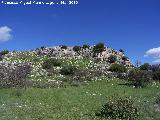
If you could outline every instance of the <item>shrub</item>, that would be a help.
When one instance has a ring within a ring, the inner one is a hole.
[[[121,119],[132,120],[136,120],[138,116],[138,111],[137,106],[136,108],[133,104],[133,101],[129,98],[125,97],[127,98],[124,98],[112,96],[102,107],[103,108],[99,111],[101,112],[97,112],[96,115],[102,117],[102,118],[115,119]]]
[[[52,66],[61,66],[61,61],[57,59],[52,58],[45,60],[42,64],[42,68],[45,69],[50,69],[54,67]]]
[[[111,55],[108,59],[109,62],[111,63],[115,63],[117,60],[117,56],[115,55]]]
[[[128,57],[124,56],[122,58],[123,61],[127,61],[128,59]]]
[[[126,67],[123,65],[118,64],[114,63],[116,64],[112,64],[109,69],[111,72],[123,73],[127,71]]]
[[[9,53],[9,51],[8,50],[4,50],[0,52],[0,55],[5,55]]]
[[[141,87],[145,87],[147,84],[148,83],[152,80],[152,71],[149,71],[137,69],[133,69],[129,72],[128,76],[128,80],[132,82],[130,83],[136,87],[136,88]]]
[[[141,68],[139,69],[144,70],[150,70],[150,64],[149,63],[145,63],[139,67]]]
[[[81,47],[79,46],[74,46],[73,49],[75,52],[79,52],[81,49]]]
[[[61,74],[64,75],[73,75],[75,71],[77,68],[74,66],[66,66],[62,67],[62,69],[60,71]]]
[[[43,46],[42,45],[40,49],[43,50],[46,48]]]
[[[99,77],[103,75],[102,71],[101,70],[97,70],[83,69],[77,69],[76,71],[75,69],[74,75],[72,77],[74,81],[83,81],[81,82],[85,81],[89,81],[95,78],[95,77]]]
[[[153,80],[159,80],[160,82],[160,70],[156,71],[154,71],[153,74]]]
[[[9,64],[0,64],[0,87],[4,88],[7,87],[5,88],[16,87],[25,87],[27,85],[27,81],[26,81],[28,73],[29,75],[31,71],[31,66],[27,64],[15,64],[17,65]]]
[[[99,53],[104,51],[105,47],[104,43],[99,43],[95,45],[93,49],[94,54],[95,53]]]
[[[90,46],[85,44],[81,47],[84,49],[89,49]]]
[[[61,48],[62,49],[67,49],[67,46],[66,45],[62,45]]]

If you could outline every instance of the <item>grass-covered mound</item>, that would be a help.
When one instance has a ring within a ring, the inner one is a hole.
[[[84,58],[83,59],[71,58],[60,59],[45,55],[38,55],[32,52],[10,52],[2,56],[0,78],[4,80],[5,85],[11,84],[10,89],[6,89],[2,86],[0,90],[0,120],[11,120],[15,119],[20,120],[24,119],[29,120],[83,120],[118,119],[127,119],[134,120],[132,119],[149,120],[153,119],[155,120],[159,120],[160,116],[159,114],[160,108],[159,100],[160,90],[160,85],[157,78],[159,78],[159,67],[155,66],[145,66],[135,69],[129,68],[123,64],[112,63],[106,64],[107,61],[96,61],[92,59]],[[112,96],[120,96],[120,100],[113,97],[110,101],[109,98]],[[22,74],[25,70],[30,71],[26,74]],[[27,63],[28,69],[23,66]],[[158,81],[153,81],[154,77]],[[12,86],[13,82],[17,85]],[[97,111],[99,111],[99,115],[97,115]],[[10,76],[8,80],[8,75]]]

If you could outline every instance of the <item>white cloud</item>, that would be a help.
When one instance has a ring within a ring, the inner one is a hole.
[[[148,50],[145,54],[145,57],[151,57],[156,58],[160,58],[160,47],[156,47],[158,48],[153,48]]]
[[[12,36],[11,33],[12,30],[8,27],[7,26],[4,26],[0,27],[0,42],[4,42],[10,40]]]
[[[144,56],[146,57],[150,57],[155,59],[155,60],[151,62],[156,63],[160,63],[160,47],[155,48],[149,49],[148,52],[147,50]]]

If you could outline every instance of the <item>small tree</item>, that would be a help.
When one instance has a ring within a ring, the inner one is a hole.
[[[147,84],[152,80],[153,76],[152,77],[152,72],[150,71],[142,70],[135,68],[137,69],[133,69],[129,72],[128,76],[128,80],[131,81],[132,85],[133,85],[137,88],[140,87],[145,87],[146,85]]]
[[[41,46],[41,50],[44,50],[46,48],[43,46]]]
[[[86,44],[85,44],[81,47],[84,49],[89,49],[90,46]]]
[[[50,69],[54,66],[60,66],[62,64],[60,60],[52,58],[45,60],[42,64],[42,68],[45,69]]]
[[[93,52],[96,53],[100,53],[104,51],[105,47],[104,43],[98,43],[98,45],[97,43],[95,47],[94,45]]]
[[[9,51],[8,50],[4,50],[0,52],[0,55],[5,55],[9,53]]]
[[[151,67],[149,63],[145,63],[139,67],[141,68],[139,69],[144,70],[150,70]]]
[[[109,62],[111,63],[115,63],[117,60],[117,56],[115,55],[111,55],[108,59]]]
[[[62,69],[60,71],[61,74],[64,75],[73,75],[74,73],[77,69],[75,66],[66,66],[62,67]]]
[[[124,56],[122,58],[123,61],[127,61],[128,59],[128,57]]]
[[[126,67],[123,65],[116,64],[112,64],[109,69],[111,72],[123,73],[127,71]]]
[[[73,49],[75,52],[79,52],[81,49],[81,47],[79,46],[74,46]]]
[[[67,49],[67,46],[66,45],[62,45],[61,48],[62,49]]]

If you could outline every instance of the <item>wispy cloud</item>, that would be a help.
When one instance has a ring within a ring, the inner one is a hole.
[[[11,33],[12,29],[6,26],[2,26],[1,28],[0,26],[0,42],[5,42],[11,39],[12,37]]]

